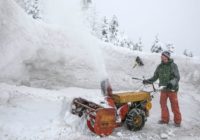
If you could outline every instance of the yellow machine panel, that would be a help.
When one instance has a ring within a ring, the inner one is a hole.
[[[121,103],[134,102],[146,100],[150,100],[151,99],[150,94],[149,92],[141,91],[137,92],[126,92],[114,94],[113,94],[112,98],[113,97],[115,103]]]

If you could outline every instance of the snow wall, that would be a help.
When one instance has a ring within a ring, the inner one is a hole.
[[[0,82],[3,82],[18,85],[24,85],[34,87],[53,88],[72,87],[99,88],[101,79],[110,78],[114,90],[128,90],[137,89],[138,86],[141,85],[141,81],[132,80],[132,77],[142,78],[144,76],[147,78],[151,77],[156,67],[160,62],[160,55],[140,52],[134,52],[124,48],[116,48],[109,44],[101,42],[92,36],[87,29],[81,23],[81,9],[80,9],[75,6],[78,2],[77,1],[69,3],[66,5],[71,11],[63,16],[62,14],[65,7],[59,12],[60,16],[56,21],[56,13],[50,13],[47,6],[44,11],[45,17],[41,20],[35,20],[30,16],[28,16],[20,6],[13,0],[1,0],[0,3],[0,61]],[[173,56],[177,64],[178,64],[181,76],[181,81],[199,85],[200,81],[200,67],[199,58],[188,58],[181,56]],[[133,68],[137,56],[141,57],[144,63],[144,67],[137,66]],[[75,17],[70,14],[75,12]],[[69,7],[76,7],[73,10]],[[51,0],[45,2],[50,2]]]

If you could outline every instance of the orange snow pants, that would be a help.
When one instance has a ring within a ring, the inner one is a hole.
[[[177,92],[166,91],[162,91],[160,97],[161,113],[161,117],[162,121],[168,123],[170,118],[169,111],[167,105],[167,99],[169,98],[171,104],[171,108],[174,115],[174,121],[176,124],[180,124],[182,119],[181,114],[179,108],[178,100],[177,96]]]

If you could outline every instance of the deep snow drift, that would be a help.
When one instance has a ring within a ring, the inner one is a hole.
[[[90,88],[98,88],[101,80],[107,77],[111,78],[113,88],[117,90],[122,88],[124,89],[128,89],[133,85],[135,81],[132,81],[131,76],[141,76],[149,77],[160,60],[160,56],[156,55],[133,52],[122,48],[118,49],[109,49],[114,47],[108,44],[102,43],[94,38],[82,24],[73,28],[70,27],[71,23],[59,22],[60,27],[50,24],[48,25],[41,21],[34,20],[29,16],[12,0],[7,1],[1,1],[1,12],[0,16],[1,20],[1,30],[0,34],[1,38],[0,67],[1,72],[0,81],[7,82],[19,85],[23,85],[48,88],[67,87],[74,86]],[[184,70],[187,74],[182,77],[183,81],[190,79],[190,82],[196,83],[200,79],[199,70],[200,69],[199,64],[193,63],[194,59],[183,57],[175,57],[177,63],[180,67],[181,74]],[[140,56],[143,60],[145,64],[141,71],[140,67],[133,68],[136,56]],[[47,18],[49,22],[54,19]],[[71,20],[70,15],[64,18],[68,18]],[[196,69],[191,69],[191,67],[196,67]],[[155,61],[149,61],[150,58]],[[196,61],[198,63],[199,59],[198,57]],[[73,12],[77,13],[77,9]],[[54,17],[56,16],[52,15],[50,16]],[[61,25],[65,23],[65,26]],[[122,64],[126,64],[123,67]]]
[[[31,139],[53,139],[100,139],[90,132],[84,123],[84,119],[70,114],[70,105],[73,98],[80,96],[96,102],[103,100],[99,87],[100,81],[106,77],[110,78],[114,91],[125,90],[137,90],[143,88],[141,81],[132,80],[132,77],[140,77],[144,76],[147,78],[152,75],[156,67],[160,62],[160,55],[137,52],[133,52],[123,48],[116,48],[108,44],[100,42],[92,36],[84,26],[79,24],[74,25],[63,22],[67,27],[61,26],[49,17],[44,20],[34,20],[25,13],[14,0],[0,0],[0,69],[1,73],[0,78],[1,83],[0,86],[0,139],[18,139],[22,140]],[[170,139],[199,139],[200,123],[200,116],[199,112],[200,108],[200,70],[200,65],[199,58],[188,58],[181,56],[172,56],[179,67],[181,76],[179,96],[181,111],[183,115],[183,123],[181,128],[175,128],[172,121],[167,125],[158,125],[157,122],[160,118],[159,95],[155,95],[153,102],[153,108],[146,124],[143,130],[138,132],[131,132],[127,130],[125,126],[115,130],[112,135],[104,139],[160,139],[162,134],[166,135]],[[141,57],[145,65],[141,67],[137,66],[133,68],[137,56]],[[174,115],[171,114],[171,120]]]

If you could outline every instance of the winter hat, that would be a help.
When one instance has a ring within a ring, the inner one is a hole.
[[[163,51],[162,54],[163,55],[169,59],[170,57],[170,52],[168,51]]]

